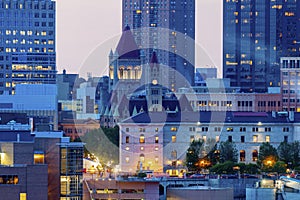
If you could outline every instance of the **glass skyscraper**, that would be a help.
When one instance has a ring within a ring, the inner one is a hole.
[[[55,32],[55,2],[51,0],[0,0],[0,83],[0,95],[4,93],[10,94],[14,94],[14,89],[16,84],[55,84],[56,74]]]
[[[129,26],[132,29],[138,48],[143,49],[145,53],[145,60],[149,62],[153,51],[156,51],[160,63],[165,66],[164,79],[165,83],[164,84],[172,90],[176,90],[180,87],[184,87],[194,84],[195,41],[195,0],[168,0],[164,1],[158,0],[123,0],[122,11],[123,12],[122,23],[123,27]],[[179,77],[182,76],[185,81],[184,81]]]
[[[246,0],[242,1],[238,0],[223,0],[223,72],[224,78],[231,78],[231,86],[236,86],[241,87],[241,91],[246,92],[266,92],[268,87],[273,87],[280,86],[280,57],[293,56],[300,56],[300,33],[300,20],[300,0]]]

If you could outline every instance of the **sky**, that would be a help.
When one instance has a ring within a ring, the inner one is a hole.
[[[56,45],[57,59],[57,69],[60,74],[64,68],[69,73],[78,73],[85,78],[89,72],[93,76],[98,76],[107,75],[108,57],[110,49],[115,49],[122,32],[121,22],[122,10],[122,0],[56,0],[57,8],[57,41]],[[221,78],[222,54],[222,0],[196,0],[196,67],[214,66],[218,66],[218,74]]]

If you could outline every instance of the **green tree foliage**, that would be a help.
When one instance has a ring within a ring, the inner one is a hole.
[[[281,173],[285,173],[286,171],[286,166],[285,162],[281,161],[277,161],[274,165],[272,171],[274,172]]]
[[[215,173],[218,174],[233,174],[237,172],[233,169],[236,164],[234,162],[230,161],[226,161],[226,162],[214,165],[214,166],[210,168],[210,171]]]
[[[191,144],[187,151],[186,158],[186,165],[189,171],[198,171],[198,168],[197,163],[198,163],[201,152],[202,147],[203,143],[203,141],[201,140],[194,140]]]
[[[257,164],[260,166],[262,171],[264,171],[269,172],[273,170],[274,163],[275,164],[278,160],[278,156],[276,148],[274,147],[269,143],[262,143],[262,144],[259,148],[259,152]]]
[[[234,143],[232,142],[227,141],[225,142],[221,142],[219,148],[218,147],[220,154],[220,162],[223,163],[227,161],[237,162],[238,158],[238,152]]]
[[[115,127],[113,128],[106,128],[93,130],[81,137],[82,142],[85,143],[85,147],[88,152],[92,153],[99,158],[99,161],[103,164],[105,164],[109,162],[109,161],[113,161],[115,163],[119,163],[119,127]]]
[[[299,166],[300,162],[300,143],[297,141],[292,143],[283,142],[279,145],[278,150],[278,155],[281,161],[283,161],[288,167],[293,169],[298,166]]]

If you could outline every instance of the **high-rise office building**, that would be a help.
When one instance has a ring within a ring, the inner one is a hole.
[[[14,89],[16,84],[55,84],[56,74],[55,32],[55,2],[51,0],[0,0],[0,83],[0,95],[4,93],[14,94]]]
[[[224,0],[223,3],[223,39],[223,72],[224,78],[231,78],[231,86],[239,86],[243,92],[266,92],[268,87],[280,86],[280,57],[295,56],[300,55],[300,21],[298,20],[300,15],[300,0],[282,0],[272,1],[268,0],[258,1],[247,0],[241,1],[235,1]]]
[[[150,60],[153,51],[157,52],[157,56],[160,58],[160,62],[165,69],[163,74],[165,82],[164,85],[168,87],[172,90],[194,84],[194,71],[195,49],[195,0],[168,0],[164,1],[156,0],[123,0],[122,10],[123,12],[122,23],[123,27],[131,26],[138,48],[145,50],[145,60]]]

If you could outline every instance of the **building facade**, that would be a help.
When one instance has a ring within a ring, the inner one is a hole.
[[[15,1],[9,0],[0,0],[0,29],[1,33],[0,58],[0,67],[1,71],[0,76],[0,94],[7,93],[14,94],[14,89],[16,84],[39,84],[43,83],[48,84],[55,84],[56,68],[55,37],[55,1],[47,0],[34,1],[32,0],[28,1],[20,0]]]
[[[299,123],[299,115],[292,112],[274,112],[270,113],[262,112],[180,112],[176,113],[154,112],[152,113],[142,113],[120,123],[120,166],[122,171],[127,172],[134,172],[141,169],[152,170],[156,172],[165,172],[172,176],[177,176],[184,173],[186,169],[184,165],[186,153],[192,141],[200,139],[204,140],[208,151],[213,148],[214,144],[227,140],[235,143],[239,154],[237,161],[247,163],[254,163],[258,160],[259,146],[264,142],[271,142],[269,143],[277,148],[282,141],[290,142],[298,140],[297,128]]]
[[[146,60],[150,60],[153,51],[156,51],[160,60],[161,66],[166,66],[164,74],[165,86],[174,91],[181,87],[187,87],[187,85],[194,85],[195,41],[195,0],[183,0],[185,1],[173,0],[162,1],[156,0],[123,0],[122,9],[122,23],[123,27],[129,25],[133,30],[135,41],[137,42],[138,48],[146,50],[145,51]]]
[[[300,57],[282,57],[280,62],[281,66],[281,88],[282,98],[283,110],[287,111],[291,111],[300,112],[300,61]]]
[[[268,87],[278,87],[280,83],[280,57],[291,56],[299,56],[300,52],[300,39],[299,30],[300,26],[299,17],[300,1],[233,1],[223,0],[223,34],[224,38],[223,43],[223,77],[231,79],[231,86],[239,86],[243,92],[266,92]]]

